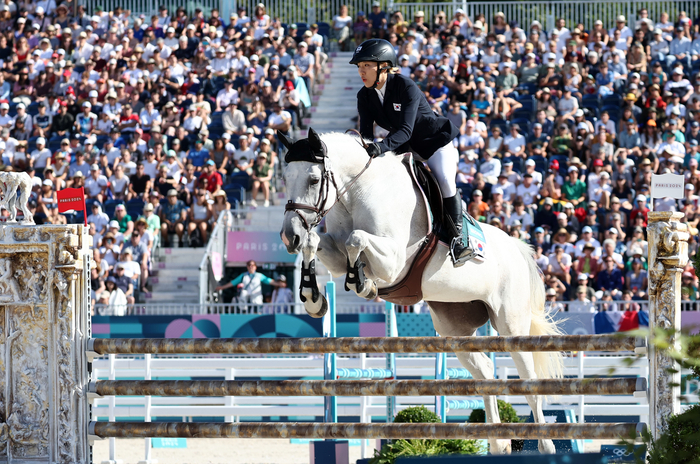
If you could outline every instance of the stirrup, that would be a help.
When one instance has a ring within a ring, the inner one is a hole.
[[[462,256],[458,258],[455,254],[455,250],[457,246],[461,245],[462,240],[462,236],[455,236],[452,240],[450,246],[450,255],[452,259],[454,267],[460,267],[473,258],[476,254],[472,248],[468,246],[463,247]]]

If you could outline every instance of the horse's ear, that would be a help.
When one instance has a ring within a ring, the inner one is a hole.
[[[293,143],[284,133],[278,130],[277,133],[278,138],[284,146],[288,149],[290,149]]]
[[[319,135],[313,128],[309,128],[309,133],[308,137],[309,143],[312,149],[317,152],[324,152],[324,147]]]

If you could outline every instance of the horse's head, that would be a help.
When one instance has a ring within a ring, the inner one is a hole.
[[[305,242],[310,231],[320,219],[319,213],[323,212],[324,206],[330,206],[327,202],[327,196],[330,192],[328,174],[324,168],[324,164],[326,157],[326,148],[319,136],[313,129],[309,129],[309,137],[292,142],[282,133],[278,131],[278,137],[281,142],[288,150],[285,160],[288,164],[284,172],[284,180],[288,198],[283,225],[280,235],[289,253],[295,254],[300,252],[302,246]]]

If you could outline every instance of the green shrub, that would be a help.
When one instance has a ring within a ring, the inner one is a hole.
[[[375,451],[375,455],[369,463],[374,464],[393,464],[397,458],[409,456],[432,456],[452,454],[481,454],[484,450],[480,443],[475,440],[445,439],[425,439],[403,440],[399,439],[390,442],[382,447],[381,451]],[[442,422],[438,415],[423,406],[405,408],[394,417],[394,423],[438,423]]]
[[[517,423],[522,422],[512,405],[504,400],[497,400],[499,416],[502,423]],[[484,409],[476,409],[471,412],[468,422],[473,423],[486,423],[486,418]]]
[[[502,400],[497,400],[499,415],[502,423],[518,423],[522,421],[511,404]],[[486,423],[485,409],[474,409],[470,415],[469,420],[470,423]],[[511,439],[511,450],[514,452],[520,452],[524,447],[524,440],[516,439]]]
[[[429,410],[424,406],[420,406],[407,408],[399,412],[394,419],[394,423],[442,423],[441,418],[435,413]]]
[[[648,460],[649,464],[688,464],[700,462],[700,404],[696,404],[681,414],[672,416],[669,420],[667,431],[660,436],[657,440],[650,445]]]

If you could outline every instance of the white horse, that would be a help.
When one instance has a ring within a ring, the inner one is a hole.
[[[24,215],[24,222],[33,223],[33,216],[28,207],[28,203],[32,188],[32,180],[28,174],[23,172],[0,172],[0,188],[2,195],[0,202],[0,208],[6,209],[10,214],[10,221],[15,221],[18,207]],[[16,195],[19,188],[19,197]]]
[[[315,288],[314,261],[316,255],[335,277],[364,268],[364,284],[348,286],[362,297],[373,297],[379,288],[387,288],[405,276],[418,247],[425,240],[429,219],[422,197],[400,157],[388,152],[376,158],[363,173],[369,159],[358,137],[335,133],[317,135],[311,128],[308,138],[293,143],[280,134],[280,139],[289,149],[284,177],[289,202],[280,235],[290,254],[302,253],[304,266],[301,292],[306,311],[318,318],[328,309],[324,296]],[[552,335],[562,333],[544,311],[544,286],[528,245],[487,224],[482,224],[487,246],[485,262],[469,261],[458,269],[453,266],[447,246],[441,242],[424,270],[422,281],[423,298],[429,306],[436,331],[443,336],[470,336],[489,320],[501,336]],[[515,352],[511,355],[522,379],[562,377],[562,353],[546,352]],[[456,353],[460,362],[477,379],[493,379],[495,367],[485,353]],[[487,423],[500,423],[495,396],[484,396]],[[527,396],[537,423],[545,423],[542,396]],[[489,439],[491,453],[506,453],[510,451],[510,440]],[[544,453],[555,453],[552,440],[539,440],[539,450]],[[325,215],[326,233],[318,233],[313,229]]]

